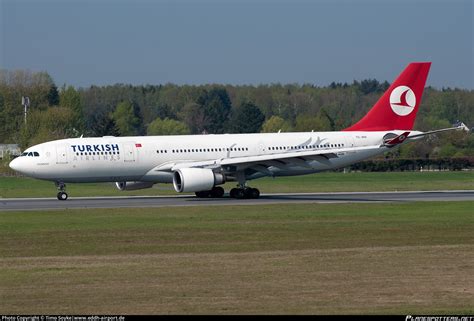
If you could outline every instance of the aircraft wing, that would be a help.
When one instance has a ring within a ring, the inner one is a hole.
[[[461,125],[451,128],[437,130],[421,133],[412,134],[408,131],[387,140],[381,145],[374,145],[359,147],[329,148],[319,148],[308,150],[289,150],[281,151],[269,154],[252,156],[242,156],[213,159],[202,161],[182,160],[184,161],[174,161],[159,165],[149,172],[162,171],[175,171],[182,168],[199,168],[222,169],[226,172],[234,172],[250,168],[269,176],[273,173],[267,168],[274,167],[285,169],[296,166],[312,169],[310,162],[315,161],[324,164],[330,165],[330,159],[337,158],[345,155],[362,151],[367,151],[382,148],[389,148],[403,143],[410,140],[415,140],[427,135],[452,130],[466,130],[467,127],[461,123]]]
[[[254,156],[245,156],[222,158],[208,161],[186,162],[178,162],[167,166],[168,170],[174,171],[181,168],[197,167],[198,168],[211,168],[213,169],[222,168],[227,172],[233,172],[239,170],[243,170],[247,168],[251,168],[267,175],[273,175],[267,168],[272,166],[284,169],[294,166],[306,167],[310,169],[312,168],[309,161],[317,161],[323,164],[330,165],[329,159],[336,158],[350,153],[354,153],[360,151],[377,149],[384,146],[374,145],[372,146],[346,148],[335,148],[317,149],[296,151],[290,150],[269,154]]]

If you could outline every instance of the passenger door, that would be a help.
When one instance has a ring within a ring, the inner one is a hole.
[[[56,163],[59,164],[68,164],[67,151],[67,147],[69,147],[65,144],[58,144],[60,145],[56,145],[56,155],[57,159]]]
[[[135,156],[136,158],[135,152],[136,150],[135,143],[131,142],[125,142],[124,144],[123,142],[124,156],[124,162],[135,162]]]

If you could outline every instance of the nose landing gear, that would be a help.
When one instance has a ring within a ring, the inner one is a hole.
[[[68,195],[66,192],[66,185],[62,182],[55,182],[56,186],[59,192],[57,194],[57,199],[63,201],[67,200],[68,196]]]

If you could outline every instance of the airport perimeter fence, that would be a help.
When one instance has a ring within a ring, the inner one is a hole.
[[[344,170],[367,172],[379,172],[402,171],[449,171],[470,170],[474,170],[474,157],[458,157],[454,158],[446,158],[424,159],[389,159],[379,160],[379,159],[363,161],[352,165]]]

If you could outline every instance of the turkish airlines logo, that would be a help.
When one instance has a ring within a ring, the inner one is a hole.
[[[390,104],[392,109],[394,113],[400,116],[405,116],[410,114],[414,110],[416,103],[416,98],[414,93],[410,87],[406,86],[398,86],[391,92],[390,99]]]

